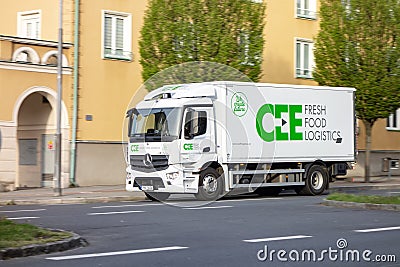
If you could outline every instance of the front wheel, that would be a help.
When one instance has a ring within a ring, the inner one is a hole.
[[[305,181],[305,186],[303,187],[297,188],[296,191],[299,195],[318,195],[322,194],[327,187],[328,185],[328,174],[327,169],[323,166],[318,165],[315,165],[311,166],[307,173],[307,175]]]
[[[158,192],[144,192],[144,193],[149,200],[154,201],[160,201],[158,202],[164,201],[168,199],[170,195],[170,193]]]
[[[200,173],[199,189],[197,194],[195,195],[198,200],[208,201],[217,200],[220,196],[222,193],[223,186],[222,177],[215,169],[211,168],[207,168]]]

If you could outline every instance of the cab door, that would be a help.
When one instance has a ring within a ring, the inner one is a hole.
[[[212,161],[216,155],[215,136],[215,123],[213,110],[212,106],[208,107],[189,107],[184,110],[184,119],[182,133],[183,133],[181,147],[181,151],[182,163],[189,163],[201,165],[209,161]]]

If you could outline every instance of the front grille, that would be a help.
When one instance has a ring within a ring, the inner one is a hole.
[[[154,190],[158,190],[160,188],[165,188],[165,186],[161,178],[159,177],[136,177],[134,181],[134,187],[151,186],[153,186]]]
[[[141,171],[144,172],[148,172],[159,171],[164,170],[168,168],[168,157],[165,155],[152,155],[152,162],[147,167],[144,162],[145,156],[143,155],[131,155],[130,158],[130,163],[133,170]]]

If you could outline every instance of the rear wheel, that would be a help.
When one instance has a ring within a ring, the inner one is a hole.
[[[144,192],[144,193],[149,200],[156,201],[164,201],[168,199],[170,195],[170,193],[158,192]]]
[[[222,193],[222,190],[223,184],[221,175],[214,169],[212,168],[206,168],[205,170],[200,173],[199,189],[197,194],[195,195],[198,200],[209,201],[218,199]]]
[[[296,192],[301,195],[318,195],[322,194],[327,187],[328,185],[328,174],[327,169],[323,166],[318,165],[314,165],[309,168],[305,181],[305,186],[297,188],[296,187]]]

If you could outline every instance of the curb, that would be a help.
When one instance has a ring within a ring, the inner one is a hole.
[[[59,241],[42,244],[36,244],[28,245],[20,247],[16,247],[8,248],[0,250],[0,260],[5,260],[18,257],[24,257],[37,255],[42,254],[46,254],[63,251],[79,247],[83,247],[88,245],[88,242],[80,236],[72,232],[73,236],[72,237]],[[66,232],[66,231],[55,229],[47,229],[49,230],[61,232]]]
[[[337,201],[324,199],[322,204],[328,206],[338,207],[347,208],[357,208],[375,210],[395,211],[400,212],[400,205],[394,204],[382,204],[362,203],[353,202]]]
[[[89,198],[85,197],[67,198],[60,198],[38,199],[18,199],[4,200],[0,200],[0,205],[4,206],[9,205],[33,205],[37,204],[41,205],[62,204],[74,204],[97,203],[105,203],[109,202],[128,201],[137,201],[146,200],[145,196],[141,197],[137,196],[115,196],[113,197],[93,197]]]

